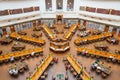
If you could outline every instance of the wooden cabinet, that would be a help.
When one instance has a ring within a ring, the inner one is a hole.
[[[108,24],[107,26],[106,24],[104,31],[107,32],[108,32],[109,28]]]
[[[63,22],[63,15],[56,15],[56,23],[58,24],[62,24]]]

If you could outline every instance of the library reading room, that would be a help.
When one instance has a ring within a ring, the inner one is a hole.
[[[0,0],[0,80],[120,80],[120,0]]]

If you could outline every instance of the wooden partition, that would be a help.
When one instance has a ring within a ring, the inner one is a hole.
[[[78,20],[78,26],[80,26],[80,20]]]
[[[107,32],[108,32],[109,28],[108,24],[107,26],[106,24],[104,31]]]
[[[118,29],[113,27],[112,34],[115,35],[117,31],[117,30]]]
[[[120,29],[119,32],[118,37],[120,37]]]
[[[0,12],[0,16],[2,16],[9,15],[9,11],[7,10],[3,10],[1,11]]]
[[[41,20],[38,20],[38,25],[41,25]]]
[[[11,31],[11,32],[15,32],[14,26],[12,26],[10,27]]]
[[[35,12],[36,11],[39,11],[40,10],[39,6],[38,6],[34,7]]]
[[[39,11],[40,10],[39,6],[34,6],[36,7],[31,7],[25,8],[21,9],[23,8],[14,9],[2,10],[0,10],[0,16],[2,16],[9,15],[10,13],[10,15],[23,13],[35,11]]]
[[[108,9],[101,8],[97,8],[85,6],[80,6],[80,10],[85,11],[98,13],[105,14],[118,15],[120,15],[120,10]],[[112,5],[111,4],[111,6],[112,6]]]
[[[1,29],[3,30],[3,35],[6,35],[7,33],[6,28]]]
[[[86,21],[84,19],[83,25],[86,26]]]
[[[33,28],[36,28],[36,21],[37,20],[33,21]]]
[[[56,15],[56,24],[62,24],[63,22],[63,15]]]
[[[97,13],[108,14],[109,14],[110,10],[108,9],[97,8]]]
[[[96,8],[90,7],[86,7],[86,11],[93,12],[97,11],[96,10]]]
[[[111,13],[113,15],[120,15],[120,10],[112,10]]]
[[[9,10],[10,14],[18,14],[23,13],[22,10],[23,9],[11,9],[13,10]]]
[[[23,8],[24,13],[29,12],[35,11],[33,9],[33,7],[28,7],[30,8]]]

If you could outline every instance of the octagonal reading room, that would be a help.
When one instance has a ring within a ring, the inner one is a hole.
[[[120,0],[0,0],[0,80],[120,80]]]

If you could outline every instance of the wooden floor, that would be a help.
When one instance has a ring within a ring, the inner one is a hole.
[[[45,79],[48,80],[52,80],[52,76],[53,76],[57,73],[66,73],[65,69],[64,64],[62,61],[63,57],[64,57],[69,53],[70,53],[76,56],[77,59],[81,62],[84,67],[86,67],[87,72],[90,72],[91,75],[94,76],[94,80],[119,80],[120,78],[120,64],[115,64],[108,62],[107,62],[104,60],[103,60],[106,64],[111,66],[112,72],[112,73],[108,78],[104,79],[101,77],[102,76],[95,73],[96,72],[91,72],[90,67],[92,63],[93,62],[97,59],[93,58],[90,58],[81,56],[77,56],[76,53],[77,53],[76,51],[77,47],[74,43],[74,39],[75,40],[77,36],[76,34],[80,32],[77,29],[77,31],[74,36],[73,36],[71,41],[69,41],[70,43],[70,51],[68,51],[65,53],[55,53],[49,50],[50,44],[49,44],[50,42],[47,37],[46,37],[42,31],[40,31],[37,33],[42,32],[43,34],[42,39],[45,39],[46,43],[43,47],[44,55],[46,55],[50,53],[54,54],[52,55],[58,58],[59,60],[58,64],[54,64],[47,72],[49,73],[47,78]],[[33,72],[37,65],[38,64],[39,64],[41,59],[42,59],[41,55],[40,57],[31,58],[24,61],[28,64],[29,68],[30,69],[23,74],[20,74],[17,78],[11,77],[8,72],[8,70],[10,66],[11,65],[15,63],[9,63],[1,65],[0,66],[0,80],[26,80],[26,77],[30,76],[29,75],[29,73]],[[3,54],[7,54],[7,53],[11,52],[11,47],[14,42],[15,42],[17,41],[13,41],[13,43],[7,46],[0,45],[0,50],[4,51],[3,52]],[[120,49],[120,44],[118,45],[114,45],[107,43],[106,43],[109,47],[112,53],[115,49]],[[34,46],[30,44],[24,43],[22,43],[26,45],[26,49],[35,48],[33,47],[37,47],[39,46]],[[28,29],[30,30],[26,30],[27,34],[27,36],[31,36],[32,32],[33,33],[32,29]],[[69,76],[68,74],[69,80],[75,80],[75,79],[70,72],[68,72]],[[92,44],[84,45],[84,46],[89,48],[94,49],[93,45],[94,45],[94,43]],[[63,31],[68,31],[68,29],[67,29]],[[61,36],[63,36],[63,34],[58,35]]]

